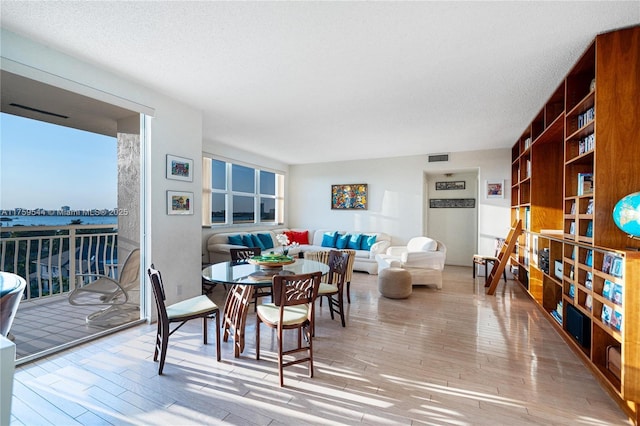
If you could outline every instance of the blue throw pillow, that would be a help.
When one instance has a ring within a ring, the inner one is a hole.
[[[242,236],[242,245],[249,247],[254,247],[254,243],[251,234],[245,234],[243,235]]]
[[[337,230],[333,232],[327,232],[323,234],[323,237],[321,245],[323,247],[335,248],[336,246],[336,240],[338,236]]]
[[[361,246],[362,234],[352,234],[350,238],[347,245],[347,248],[350,249],[356,250],[360,250]]]
[[[364,250],[370,250],[372,246],[376,243],[376,240],[377,236],[375,235],[364,235],[361,241],[361,249]]]
[[[231,235],[233,236],[228,236],[228,243],[232,245],[243,245],[242,239],[241,235]]]
[[[253,241],[253,247],[255,247],[259,248],[263,251],[267,249],[266,248],[260,239],[257,235],[251,234],[251,237]]]
[[[338,249],[343,249],[347,248],[347,246],[351,237],[350,234],[346,234],[338,236],[335,247]]]
[[[257,234],[257,236],[262,243],[263,245],[263,249],[265,250],[269,249],[274,248],[273,240],[270,234],[266,233],[259,233],[261,234]]]

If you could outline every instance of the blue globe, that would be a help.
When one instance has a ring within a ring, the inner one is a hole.
[[[640,237],[640,192],[636,192],[623,197],[615,206],[613,210],[613,218],[615,223],[623,232],[636,237]]]

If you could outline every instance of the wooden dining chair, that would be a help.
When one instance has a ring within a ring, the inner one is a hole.
[[[248,263],[250,258],[261,255],[261,249],[258,247],[251,247],[249,248],[234,248],[230,249],[231,260],[233,264]],[[254,312],[256,311],[257,303],[259,298],[272,296],[271,283],[265,284],[256,284],[254,290],[253,296]]]
[[[164,365],[168,346],[169,335],[170,336],[189,320],[203,318],[203,336],[204,344],[207,344],[207,338],[208,334],[207,320],[215,318],[216,322],[216,341],[217,361],[221,361],[220,334],[220,311],[218,306],[205,295],[196,296],[176,303],[168,306],[165,305],[165,293],[160,271],[156,270],[153,264],[148,270],[148,275],[150,279],[152,286],[158,314],[158,322],[155,351],[154,352],[154,361],[158,361],[159,356],[159,365],[158,374],[162,375]],[[170,331],[170,323],[178,323],[180,324]]]
[[[334,311],[340,316],[342,327],[346,327],[344,308],[344,290],[346,279],[350,254],[334,250],[330,250],[328,257],[329,272],[326,277],[326,282],[321,282],[318,293],[318,298],[322,299],[324,296],[327,299],[332,320],[334,319]]]
[[[314,273],[293,275],[274,275],[273,280],[273,302],[260,305],[257,308],[256,339],[256,359],[260,360],[260,329],[262,324],[277,330],[278,362],[280,387],[284,387],[283,368],[306,362],[309,362],[309,377],[313,377],[313,349],[312,334],[314,319],[314,302],[317,296],[320,285],[321,272]],[[296,348],[283,350],[283,330],[298,329]],[[284,357],[304,352],[306,356],[285,362]],[[303,346],[303,333],[304,341],[308,343]]]

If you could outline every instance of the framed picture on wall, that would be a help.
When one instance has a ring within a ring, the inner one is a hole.
[[[368,195],[368,184],[338,184],[331,186],[331,209],[356,209],[365,210],[367,209]]]
[[[166,175],[167,179],[179,180],[193,182],[193,160],[172,155],[167,154],[166,159]]]
[[[504,198],[504,180],[486,180],[486,198]]]
[[[193,192],[177,191],[167,191],[167,215],[193,215]]]

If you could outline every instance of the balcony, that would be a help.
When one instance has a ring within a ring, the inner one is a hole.
[[[0,245],[0,270],[17,274],[23,277],[28,282],[11,330],[16,346],[16,357],[19,364],[120,329],[128,324],[136,322],[139,318],[124,317],[106,324],[87,323],[86,316],[103,308],[99,306],[73,306],[68,301],[68,294],[79,284],[75,280],[75,274],[103,274],[116,278],[118,271],[118,230],[116,225],[66,225],[57,226],[1,227],[2,239]]]

